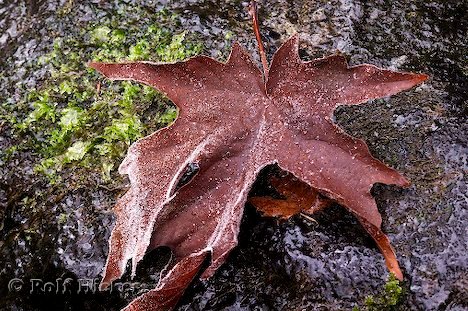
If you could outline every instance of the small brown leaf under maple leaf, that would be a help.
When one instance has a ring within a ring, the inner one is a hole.
[[[331,118],[333,111],[339,104],[352,105],[400,92],[426,80],[427,75],[395,72],[368,65],[348,67],[345,58],[337,55],[306,62],[301,61],[298,54],[298,38],[294,36],[281,46],[274,56],[266,83],[262,80],[262,74],[244,49],[236,43],[226,64],[201,55],[183,62],[168,64],[141,62],[115,64],[95,63],[89,64],[111,79],[137,81],[152,86],[162,92],[179,107],[179,115],[174,124],[140,140],[133,144],[119,169],[121,174],[128,174],[132,186],[114,207],[117,218],[110,240],[110,249],[101,288],[122,276],[128,259],[133,261],[133,271],[146,252],[162,245],[171,247],[176,259],[173,269],[157,288],[136,299],[128,306],[127,310],[159,310],[169,308],[167,303],[158,305],[158,301],[169,301],[164,288],[178,288],[181,293],[195,274],[182,278],[174,277],[175,271],[181,271],[181,265],[211,255],[211,263],[200,277],[209,278],[223,262],[236,244],[243,208],[250,188],[260,170],[267,165],[277,163],[280,167],[349,209],[375,227],[380,228],[381,218],[370,190],[374,183],[394,184],[407,187],[408,181],[398,173],[372,157],[363,141],[349,136],[335,126]],[[184,187],[176,189],[179,180],[190,163],[198,163],[198,174]]]
[[[301,214],[309,215],[331,206],[334,202],[320,194],[320,192],[295,177],[291,174],[285,174],[281,176],[271,176],[270,183],[283,198],[279,199],[268,196],[249,197],[249,202],[255,206],[263,215],[271,217],[278,217],[282,219],[287,219],[294,215]],[[399,267],[395,252],[387,236],[383,233],[381,229],[370,223],[362,217],[356,217],[366,230],[375,241],[385,260],[387,267],[399,280],[403,280],[403,275]]]
[[[279,194],[284,198],[278,199],[268,196],[254,196],[249,198],[248,201],[252,204],[264,215],[270,217],[277,217],[283,219],[287,219],[293,216],[301,213],[312,214],[329,206],[333,202],[323,196],[316,190],[312,188],[306,183],[302,182],[291,174],[287,174],[279,176],[272,176],[269,178],[269,182]]]

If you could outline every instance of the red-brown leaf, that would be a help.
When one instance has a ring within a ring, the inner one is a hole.
[[[275,163],[316,189],[345,206],[374,226],[380,229],[381,219],[369,190],[375,182],[405,186],[409,182],[398,173],[372,157],[363,141],[350,137],[335,126],[331,120],[332,111],[340,104],[353,105],[375,98],[391,95],[410,88],[426,79],[425,75],[394,72],[367,65],[348,68],[344,56],[334,56],[303,63],[298,56],[298,38],[293,36],[276,52],[271,65],[268,81],[262,82],[262,74],[242,47],[235,43],[228,61],[224,63],[202,56],[172,64],[159,64],[144,62],[113,64],[95,63],[89,64],[111,79],[138,81],[152,86],[167,95],[179,108],[179,116],[174,124],[138,141],[131,146],[118,171],[129,176],[131,188],[118,202],[115,209],[117,220],[110,239],[110,247],[102,287],[121,276],[129,258],[133,261],[133,271],[146,252],[162,245],[171,246],[176,258],[174,271],[178,271],[182,262],[194,254],[211,253],[211,263],[201,276],[210,277],[223,262],[236,243],[243,208],[250,188],[260,170],[267,165]],[[175,191],[178,182],[189,163],[199,163],[199,172],[189,184]],[[170,279],[165,279],[151,295],[164,294],[164,286],[182,289],[189,284],[171,284]]]
[[[324,197],[316,190],[311,187],[306,183],[302,182],[291,174],[288,174],[284,176],[272,176],[270,179],[270,183],[284,199],[275,199],[271,197],[257,196],[251,197],[247,200],[252,204],[264,215],[270,217],[277,217],[283,219],[287,219],[299,213],[312,214],[325,208],[332,204],[332,201]]]

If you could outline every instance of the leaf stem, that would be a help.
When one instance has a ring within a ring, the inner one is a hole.
[[[255,0],[252,0],[249,9],[249,14],[252,16],[253,26],[254,31],[258,45],[258,48],[263,68],[264,78],[265,82],[268,78],[268,63],[266,55],[261,36],[259,28],[257,10],[257,4]]]

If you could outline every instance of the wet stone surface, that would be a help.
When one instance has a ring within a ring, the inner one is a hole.
[[[467,98],[468,80],[467,3],[462,1],[326,1],[276,1],[260,2],[260,19],[269,56],[292,34],[298,32],[302,38],[301,53],[304,59],[323,56],[339,51],[347,56],[351,64],[370,63],[392,69],[427,73],[432,77],[426,84],[406,93],[354,107],[339,108],[335,113],[335,121],[348,133],[365,140],[376,157],[400,171],[413,182],[406,190],[376,184],[373,191],[383,217],[383,228],[392,241],[405,276],[405,292],[397,310],[464,310],[468,309],[467,236]],[[101,184],[98,177],[90,175],[85,183],[77,183],[74,169],[69,169],[70,178],[57,185],[52,185],[32,171],[38,155],[25,152],[0,162],[0,310],[117,310],[146,288],[138,287],[134,290],[97,293],[78,291],[78,279],[99,279],[107,255],[107,241],[114,221],[111,209],[116,199],[129,185],[113,171],[111,184]],[[346,210],[338,206],[315,216],[315,223],[298,216],[284,223],[260,217],[251,206],[247,206],[237,247],[215,276],[206,282],[195,281],[179,304],[178,310],[349,310],[357,305],[362,306],[367,295],[379,295],[388,276],[382,257],[370,238]],[[46,69],[32,70],[32,60],[50,51],[54,37],[73,34],[77,26],[100,19],[118,10],[120,1],[0,1],[0,100],[14,106],[28,89],[41,85],[47,73]],[[146,1],[142,4],[155,11],[164,8],[179,14],[182,21],[179,31],[196,32],[212,57],[227,56],[226,36],[230,34],[258,58],[249,18],[242,1]],[[153,287],[169,254],[166,249],[148,254],[138,272],[137,281]],[[35,278],[53,282],[70,278],[73,288],[65,293],[56,294],[57,285],[49,294],[37,289],[30,294],[30,280]],[[8,122],[0,119],[0,147],[2,152],[20,142],[9,136]],[[22,289],[7,286],[13,277],[24,281]],[[261,177],[252,191],[258,194],[265,190]]]

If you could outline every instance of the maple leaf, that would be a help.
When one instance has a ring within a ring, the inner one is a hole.
[[[205,260],[209,260],[208,267],[201,274],[202,279],[210,277],[223,262],[236,244],[241,218],[248,193],[259,171],[266,166],[275,163],[327,197],[350,209],[355,215],[379,230],[381,218],[370,190],[374,183],[393,184],[406,187],[409,183],[405,178],[373,157],[363,141],[347,135],[332,123],[332,113],[338,105],[354,105],[376,98],[391,95],[410,88],[425,80],[427,75],[388,71],[371,65],[348,67],[345,57],[337,55],[305,62],[298,56],[298,37],[294,36],[283,44],[274,56],[265,83],[261,72],[244,49],[235,43],[227,62],[223,63],[202,55],[183,62],[164,64],[145,62],[119,63],[90,63],[92,67],[114,80],[134,80],[151,86],[162,92],[179,107],[179,116],[173,124],[133,143],[118,171],[129,176],[131,187],[115,206],[116,224],[111,235],[109,253],[101,289],[123,275],[128,260],[132,258],[132,275],[146,252],[160,246],[170,246],[175,258],[173,268],[157,287],[134,300],[125,310],[164,310],[173,307],[184,290],[201,269]],[[188,184],[179,188],[178,183],[189,166],[197,163],[198,171]]]

